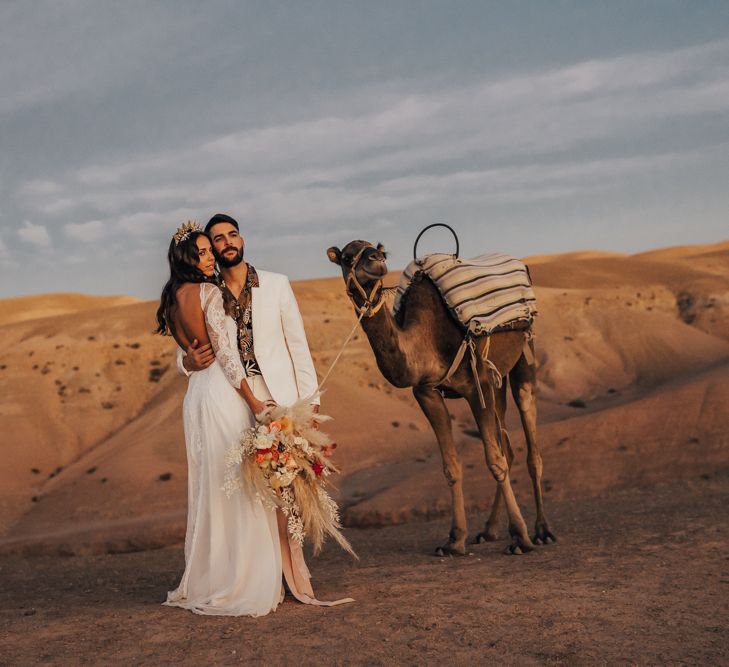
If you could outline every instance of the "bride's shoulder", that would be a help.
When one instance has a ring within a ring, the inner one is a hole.
[[[197,284],[188,282],[189,283],[183,283],[177,290],[175,295],[178,301],[184,301],[189,299],[191,295],[195,295],[197,287],[199,289]]]
[[[204,282],[199,284],[199,295],[201,303],[203,307],[213,298],[220,295],[220,289],[216,284]]]
[[[188,282],[180,286],[176,293],[177,299],[181,304],[204,300],[208,298],[214,293],[219,291],[216,285],[209,283],[200,283]]]

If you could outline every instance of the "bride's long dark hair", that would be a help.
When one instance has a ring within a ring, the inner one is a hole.
[[[168,250],[168,262],[170,269],[170,277],[163,288],[156,316],[158,326],[155,333],[163,335],[172,335],[174,331],[174,323],[171,316],[173,308],[177,303],[176,294],[179,288],[185,283],[199,283],[212,281],[198,268],[199,258],[197,243],[197,238],[206,235],[203,231],[193,231],[188,234],[187,238],[177,243],[173,237]]]

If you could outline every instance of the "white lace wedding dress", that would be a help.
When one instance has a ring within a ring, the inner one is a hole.
[[[282,568],[278,526],[275,511],[265,507],[258,498],[244,490],[228,498],[222,489],[225,469],[225,453],[231,443],[239,439],[243,429],[254,425],[254,416],[234,387],[238,387],[245,375],[236,346],[236,324],[225,312],[219,288],[203,282],[200,286],[200,298],[210,338],[218,360],[205,369],[191,374],[183,406],[183,415],[188,467],[188,514],[185,544],[185,570],[178,588],[168,594],[166,605],[182,607],[201,614],[224,615],[262,615],[274,610],[282,599]]]
[[[168,593],[165,605],[185,608],[199,614],[261,616],[274,610],[284,597],[283,576],[292,594],[301,602],[319,606],[331,606],[354,601],[350,598],[327,602],[317,600],[311,587],[310,578],[301,547],[287,533],[285,520],[276,511],[266,506],[246,487],[229,498],[223,490],[226,452],[231,443],[239,440],[243,430],[255,424],[254,415],[236,390],[245,376],[237,347],[237,334],[235,320],[225,315],[221,291],[213,285],[204,282],[200,286],[200,300],[216,361],[203,371],[192,373],[183,405],[183,417],[188,465],[188,513],[185,543],[185,569],[178,588]],[[261,375],[248,379],[254,394],[260,401],[271,397]]]

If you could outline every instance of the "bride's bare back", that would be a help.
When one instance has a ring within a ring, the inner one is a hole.
[[[201,346],[210,343],[200,299],[200,283],[186,283],[178,289],[176,295],[177,303],[170,313],[175,329],[173,336],[180,347],[185,351],[196,338]]]

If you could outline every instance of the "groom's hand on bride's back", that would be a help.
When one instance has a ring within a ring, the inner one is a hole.
[[[215,359],[215,355],[211,344],[200,345],[198,339],[194,339],[186,351],[186,355],[183,360],[184,367],[189,372],[201,371],[208,367]]]

